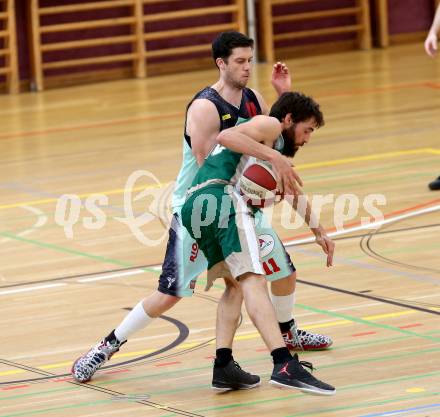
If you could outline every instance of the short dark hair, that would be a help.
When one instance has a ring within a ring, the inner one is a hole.
[[[253,48],[254,44],[254,40],[239,32],[233,31],[221,32],[212,43],[212,56],[216,64],[216,58],[222,58],[226,63],[228,58],[232,53],[232,49],[240,47],[248,47]]]
[[[282,94],[272,106],[270,112],[270,116],[276,117],[280,122],[290,112],[295,123],[303,122],[313,117],[315,119],[317,128],[324,126],[324,118],[319,105],[314,99],[299,92],[288,92]]]

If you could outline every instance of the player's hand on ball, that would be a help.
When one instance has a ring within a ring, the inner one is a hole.
[[[277,188],[280,194],[283,194],[284,196],[291,195],[297,196],[300,192],[300,188],[303,184],[302,180],[293,168],[290,159],[278,153],[277,157],[272,160],[271,163],[273,170],[277,180]]]

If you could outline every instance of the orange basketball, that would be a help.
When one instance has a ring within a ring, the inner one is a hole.
[[[279,195],[277,191],[277,182],[275,176],[268,163],[262,162],[255,162],[246,167],[239,181],[239,188],[242,195],[247,203],[255,207],[266,207],[272,205],[279,199]]]

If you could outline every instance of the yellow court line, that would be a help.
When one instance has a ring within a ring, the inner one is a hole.
[[[440,150],[433,148],[420,148],[411,150],[382,153],[349,158],[318,162],[314,163],[302,164],[296,166],[296,169],[305,169],[340,165],[358,162],[391,158],[408,155],[425,154],[429,154],[440,155]],[[30,201],[25,202],[0,205],[0,209],[6,209],[27,206],[32,206],[50,203],[58,201],[58,198],[49,198],[51,199],[46,199]],[[92,195],[101,194],[108,195],[124,193],[124,189],[117,189],[99,192],[85,193],[77,196],[81,198],[86,198]],[[168,186],[171,182],[155,185],[134,187],[131,191],[137,191],[154,188],[160,188]]]
[[[40,369],[48,369],[59,368],[70,365],[73,363],[70,361],[68,362],[64,362],[52,364],[50,364],[37,367]]]
[[[25,202],[9,204],[5,205],[0,205],[0,209],[16,208],[18,207],[39,205],[48,203],[57,202],[60,198],[49,198],[47,199],[37,200]],[[114,189],[116,190],[111,190],[100,192],[96,192],[80,194],[76,195],[80,198],[86,198],[93,195],[102,195],[102,194],[106,195],[119,194],[124,193],[125,189]],[[161,183],[160,185],[140,186],[131,188],[131,191],[137,191],[156,188],[159,189],[167,186],[172,183],[170,182],[166,183]]]
[[[420,148],[411,150],[403,151],[388,152],[384,153],[368,155],[356,157],[340,159],[323,162],[304,164],[296,166],[297,169],[304,169],[320,167],[340,165],[349,163],[391,158],[402,156],[420,154],[428,153],[429,154],[440,154],[440,151],[430,148]]]
[[[404,311],[369,316],[363,317],[362,320],[372,321],[384,318],[392,318],[417,313],[417,311],[409,310],[402,310]],[[311,329],[332,327],[351,324],[358,324],[352,321],[346,319],[323,323],[301,326],[305,329]],[[133,357],[149,354],[156,349],[148,349],[144,350],[123,353],[114,354],[114,358]],[[72,366],[72,361],[58,363],[38,366],[38,369],[48,369],[68,367]],[[186,343],[179,345],[176,349],[181,350],[194,347],[206,341],[201,339],[193,342]],[[235,336],[234,340],[247,340],[261,337],[258,332],[248,334]],[[12,370],[0,372],[0,376],[4,376],[25,373],[25,370],[17,369],[19,370]],[[207,343],[209,345],[215,345],[215,339]]]
[[[114,355],[114,358],[118,358],[129,357],[145,355],[151,353],[155,351],[157,349],[145,349],[147,350],[136,351],[134,352],[118,353]]]
[[[308,325],[301,326],[301,328],[308,330],[322,328],[333,327],[342,325],[353,324],[353,321],[342,319],[344,320],[340,320],[331,322]],[[399,317],[405,315],[411,314],[415,314],[417,311],[409,310],[400,312],[383,314],[364,317],[361,319],[368,321],[373,321],[378,319],[387,318]],[[256,338],[261,336],[256,332],[251,334],[239,336],[234,337],[234,340],[246,340]]]
[[[368,320],[372,321],[383,318],[391,318],[403,316],[403,315],[414,314],[417,312],[413,310],[406,310],[399,312],[391,313],[376,315],[368,316],[363,318],[363,320]]]
[[[4,376],[18,374],[23,373],[26,371],[19,369],[21,370],[13,370],[0,372],[0,376]]]

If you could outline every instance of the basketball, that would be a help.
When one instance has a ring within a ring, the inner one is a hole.
[[[261,161],[253,163],[246,167],[239,181],[239,186],[240,192],[247,203],[255,207],[259,207],[260,208],[270,206],[280,199],[277,190],[277,182],[274,174],[269,164]]]

